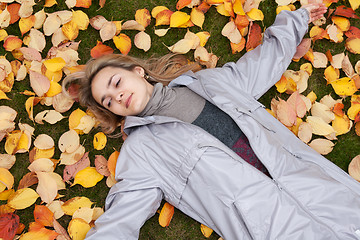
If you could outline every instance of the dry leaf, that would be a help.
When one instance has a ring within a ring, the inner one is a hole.
[[[170,204],[166,202],[162,208],[162,209],[159,216],[159,223],[162,227],[166,227],[169,226],[170,223],[174,213],[174,207]]]
[[[87,188],[93,187],[94,186],[100,181],[103,179],[103,175],[97,172],[95,167],[87,167],[77,172],[74,178],[74,183],[70,186],[74,186],[75,184],[79,184],[84,187]]]
[[[49,149],[53,147],[54,147],[54,140],[49,135],[45,134],[39,134],[34,141],[34,146],[39,149]]]
[[[33,48],[40,52],[45,48],[46,44],[46,42],[45,37],[43,33],[36,29],[32,28],[28,36],[30,37],[30,43],[29,41],[28,47]]]
[[[313,133],[314,134],[324,136],[329,135],[335,132],[335,130],[320,117],[314,116],[309,116],[306,118],[306,122],[308,122],[311,126]]]
[[[97,172],[98,172],[104,176],[107,177],[110,175],[110,172],[108,168],[108,163],[106,159],[101,155],[95,155],[95,165]]]
[[[151,17],[150,12],[146,9],[138,9],[135,14],[135,20],[139,23],[145,28],[149,25],[151,21]]]
[[[76,175],[76,173],[85,168],[90,166],[90,161],[88,156],[88,152],[86,152],[81,158],[81,159],[74,164],[65,166],[63,174],[63,177],[64,181],[68,182],[70,180]]]
[[[34,216],[35,222],[39,223],[44,226],[53,227],[53,219],[54,215],[52,211],[49,210],[48,207],[47,207],[43,205],[35,205],[34,214]]]
[[[170,27],[177,28],[175,27],[179,27],[185,24],[189,21],[191,17],[187,13],[179,11],[175,11],[170,17]]]
[[[84,240],[87,233],[90,229],[91,228],[89,224],[85,221],[83,219],[77,218],[75,218],[71,220],[68,227],[68,231],[70,236],[72,240]]]
[[[7,204],[10,207],[18,210],[27,208],[28,207],[35,203],[35,202],[39,196],[33,189],[29,188],[21,188],[23,189],[18,189],[14,194],[9,197]]]
[[[202,234],[207,238],[209,238],[213,231],[212,229],[202,224],[201,223],[201,228],[200,226]]]
[[[129,52],[131,48],[131,39],[126,35],[121,33],[120,35],[116,36],[113,37],[113,41],[115,45],[120,51],[122,54],[127,55]]]
[[[360,182],[360,155],[356,155],[351,161],[348,167],[348,171],[350,176],[354,178],[356,180]]]
[[[145,51],[146,52],[150,49],[151,45],[151,40],[150,35],[142,31],[138,33],[137,33],[134,38],[134,43],[136,47]]]
[[[88,207],[90,208],[93,203],[86,197],[74,197],[65,202],[61,207],[66,215],[70,215],[72,216],[76,210],[80,209],[78,208]]]
[[[122,25],[122,29],[125,30],[132,30],[145,31],[145,27],[136,21],[134,20],[129,20],[125,22]]]
[[[15,163],[16,159],[15,155],[5,154],[0,154],[0,168],[10,169]]]
[[[314,139],[313,141],[309,143],[309,146],[319,153],[323,155],[326,155],[332,151],[334,146],[334,143],[329,140],[325,139],[323,139],[317,138],[319,139]]]
[[[104,42],[111,39],[115,36],[116,31],[116,27],[115,23],[109,21],[104,23],[100,30],[100,36],[102,40],[102,42]]]
[[[314,68],[326,68],[328,60],[325,54],[320,52],[313,52],[314,58],[313,64]]]
[[[18,189],[25,188],[29,187],[37,183],[38,183],[38,179],[35,172],[30,172],[26,174],[25,174],[20,181],[18,187]]]

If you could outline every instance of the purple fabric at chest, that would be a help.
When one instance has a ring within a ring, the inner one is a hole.
[[[267,169],[266,168],[258,158],[250,146],[249,142],[246,136],[243,134],[238,140],[232,147],[232,149],[235,153],[241,157],[247,162],[261,171],[265,174],[270,177],[270,175]]]

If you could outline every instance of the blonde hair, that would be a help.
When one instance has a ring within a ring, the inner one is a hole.
[[[147,75],[149,76],[148,81],[152,84],[159,82],[166,84],[182,74],[190,70],[195,71],[202,69],[197,63],[193,63],[189,64],[187,59],[185,56],[178,54],[168,54],[159,58],[152,57],[146,60],[119,54],[109,54],[96,59],[89,60],[84,70],[70,74],[62,81],[63,92],[72,98],[78,98],[81,105],[85,106],[91,110],[99,121],[103,132],[109,134],[113,133],[120,124],[124,117],[115,114],[110,111],[97,102],[95,100],[92,95],[91,86],[92,80],[99,71],[106,67],[118,67],[126,70],[131,71],[138,66],[142,67]],[[77,96],[71,96],[66,89],[73,81],[80,85]],[[110,137],[117,137],[122,134],[115,134]]]

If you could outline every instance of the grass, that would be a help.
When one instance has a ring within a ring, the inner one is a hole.
[[[144,240],[175,239],[205,239],[200,230],[200,224],[176,210],[170,226],[163,229],[158,223],[158,213],[144,224],[140,232],[140,239]],[[94,1],[89,9],[79,8],[74,10],[83,10],[90,18],[102,14],[107,20],[129,20],[134,19],[136,10],[146,8],[150,11],[156,6],[167,6],[170,10],[175,11],[176,0],[168,0],[130,1],[117,0],[107,0],[104,8],[99,9],[98,2]],[[19,93],[25,90],[31,90],[28,77],[24,80],[15,83],[11,92],[6,94],[13,100],[0,100],[0,105],[7,105],[19,112],[15,122],[27,123],[35,128],[34,138],[40,134],[45,133],[51,136],[57,145],[59,137],[69,128],[67,118],[54,125],[46,123],[42,125],[35,124],[29,119],[25,110],[25,102],[28,97]],[[230,61],[235,61],[244,54],[245,50],[240,53],[232,54],[229,41],[221,35],[222,28],[228,21],[228,17],[219,15],[213,6],[205,16],[205,22],[202,29],[196,26],[189,29],[193,32],[206,31],[211,32],[211,37],[205,47],[219,57],[218,67]],[[165,45],[170,46],[182,38],[186,34],[187,29],[172,29],[163,37],[159,37],[154,34],[155,19],[152,19],[151,25],[147,27],[146,32],[152,37],[152,46],[148,52],[138,49],[133,45],[129,55],[145,58],[152,55],[160,56],[169,52]],[[348,134],[339,136],[333,151],[325,157],[346,171],[350,160],[360,153],[360,141],[353,128]],[[86,196],[98,206],[103,207],[105,198],[109,189],[106,185],[104,179],[94,187],[87,189],[77,185],[71,187],[67,185],[67,190],[61,190],[60,194],[66,195],[61,199],[65,201],[76,196]],[[107,159],[114,149],[120,150],[122,142],[120,139],[109,139],[106,148],[100,151],[94,150],[92,143],[93,136],[100,129],[93,129],[89,134],[81,135],[81,141],[89,155],[93,166],[94,156],[101,154]],[[76,41],[82,40],[78,51],[80,59],[79,64],[85,64],[90,58],[90,50],[100,38],[99,32],[89,25],[87,30],[81,31]],[[338,98],[330,86],[326,86],[323,76],[323,69],[314,69],[314,73],[310,78],[308,88],[304,94],[313,91],[318,95],[318,99],[327,94],[331,94],[334,98]],[[10,170],[15,178],[15,190],[21,178],[28,172],[27,168],[29,164],[27,152],[23,154],[16,154],[16,163]],[[258,22],[262,28],[270,26],[274,20],[276,15],[275,10],[277,5],[275,1],[265,0],[259,5],[265,16],[264,22]],[[326,52],[329,48],[333,55],[345,51],[344,43],[335,44],[326,40],[318,40],[313,46],[314,51]],[[16,212],[20,217],[21,222],[28,226],[34,219],[33,215],[34,205],[30,207]],[[278,94],[273,86],[260,100],[265,106],[269,107],[272,97],[286,98],[287,94]],[[45,8],[45,12],[49,13],[67,9],[63,0],[51,8]],[[21,36],[17,22],[6,29],[9,34]],[[44,59],[51,46],[51,37],[46,37],[47,45],[41,55]],[[298,71],[301,64],[308,61],[301,59],[298,63],[292,62],[289,68]],[[52,109],[52,107],[37,105],[34,109],[34,116],[39,112],[46,109]],[[65,215],[58,221],[66,228],[71,218]],[[8,60],[13,60],[12,54],[0,47],[0,55],[5,55]],[[348,53],[353,66],[359,59],[359,55]],[[43,8],[44,0],[42,0],[34,8],[34,13]],[[64,116],[69,116],[71,112],[79,107],[86,110],[76,103]],[[121,31],[133,39],[137,31]],[[351,24],[360,28],[360,20],[351,19]],[[104,43],[110,46],[119,53],[112,41],[108,41]],[[61,175],[64,167],[60,165],[54,170]],[[60,150],[56,147],[54,158],[59,160]],[[0,144],[0,153],[4,153],[5,139]],[[332,9],[339,5],[349,3],[347,1],[331,5]],[[220,238],[214,232],[209,239],[217,239]],[[193,60],[193,51],[186,55]],[[345,99],[347,108],[349,105],[349,97]],[[190,9],[186,8],[182,10],[190,14]],[[41,204],[40,199],[35,204]],[[4,200],[0,204],[7,204]],[[355,12],[360,15],[359,9]]]

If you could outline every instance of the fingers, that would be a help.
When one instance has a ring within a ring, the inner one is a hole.
[[[326,14],[327,8],[323,3],[309,3],[311,4],[304,5],[303,8],[305,8],[309,13],[309,23],[314,21],[322,17],[325,12]]]

